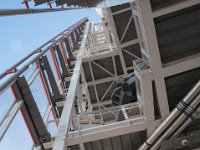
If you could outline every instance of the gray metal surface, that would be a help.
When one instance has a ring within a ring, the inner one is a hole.
[[[174,12],[154,19],[157,36],[160,52],[161,58],[163,63],[166,63],[193,55],[199,53],[200,53],[200,23],[200,4],[194,6]]]
[[[152,8],[152,10],[156,10],[161,9],[168,6],[176,4],[180,2],[187,1],[185,0],[150,0]]]
[[[138,148],[142,143],[145,139],[146,137],[146,132],[144,131],[140,131],[142,132],[138,132],[122,135],[110,138],[103,139],[87,143],[83,144],[85,145],[85,150],[134,150],[138,149]]]
[[[51,9],[0,9],[0,17],[5,16],[9,16],[22,15],[33,14],[44,13],[53,12],[64,11],[78,9],[82,9],[80,8],[53,8]]]
[[[26,106],[28,113],[29,114],[34,126],[38,136],[41,142],[46,142],[50,141],[50,134],[47,129],[47,128],[44,123],[41,115],[35,101],[33,96],[28,85],[26,80],[25,77],[20,77],[19,79],[18,77],[17,83],[19,87],[20,92],[21,90],[22,97],[24,101],[24,105]]]
[[[167,92],[169,105],[170,110],[173,110],[178,103],[189,91],[195,84],[199,79],[200,72],[200,68],[198,68],[185,72],[169,77],[168,76],[165,80]]]
[[[161,149],[164,150],[173,150],[171,149],[176,150],[176,149],[181,150],[188,150],[198,148],[200,147],[200,135],[199,131],[195,131],[197,132],[193,132],[189,133],[186,135],[185,136],[183,135],[177,138],[173,138],[169,140],[163,141],[161,144]],[[185,140],[185,145],[184,143]]]

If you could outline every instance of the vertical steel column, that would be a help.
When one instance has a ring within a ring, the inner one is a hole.
[[[75,29],[76,41],[79,42],[81,40],[80,35],[78,32],[78,29]]]
[[[65,143],[66,141],[66,136],[68,131],[68,127],[70,123],[71,118],[71,114],[75,99],[76,95],[78,82],[79,82],[80,72],[82,62],[82,58],[85,47],[85,44],[87,39],[87,35],[90,27],[90,23],[88,21],[85,31],[84,36],[79,53],[77,57],[77,59],[74,71],[72,78],[72,80],[70,84],[69,91],[67,96],[67,100],[65,102],[63,112],[61,117],[57,134],[54,142],[53,149],[54,150],[64,150],[66,147]]]
[[[162,64],[159,50],[156,32],[155,29],[154,21],[152,17],[152,13],[150,1],[148,0],[137,0],[135,1],[137,8],[138,6],[140,20],[142,20],[140,25],[142,28],[140,29],[143,29],[143,35],[145,39],[145,45],[146,49],[150,52],[148,52],[150,56],[150,64],[152,71],[156,87],[157,94],[159,107],[162,119],[166,118],[169,114],[168,98],[167,97],[166,87],[163,74],[162,68]]]
[[[48,56],[42,56],[42,59],[40,59],[40,64],[44,75],[45,75],[44,70],[46,71],[48,78],[49,83],[50,83],[53,94],[52,97],[54,99],[52,99],[54,103],[57,102],[61,101],[63,100],[63,96],[60,94],[58,86],[56,82],[52,71],[48,60],[47,57]]]
[[[67,59],[70,61],[74,61],[75,59],[75,58],[72,53],[71,46],[70,48],[69,42],[67,38],[67,37],[63,39],[63,41],[65,44],[68,54],[69,58]]]
[[[73,50],[77,50],[78,48],[77,42],[74,35],[74,32],[71,32],[70,35],[73,45]]]
[[[62,41],[60,41],[59,44],[61,48],[64,60],[65,64],[67,64],[67,58],[66,49],[65,49]]]
[[[83,32],[81,26],[80,26],[76,29],[78,29],[80,35],[83,35]]]
[[[43,72],[41,72],[39,73],[40,79],[42,82],[43,87],[45,91],[45,93],[48,99],[48,104],[53,106],[51,110],[54,118],[55,120],[60,117],[56,110],[55,106],[56,105],[52,103],[50,91],[48,85],[46,80],[45,82],[45,76],[44,78],[45,74],[44,76]],[[38,61],[37,64],[38,69],[40,66],[38,65],[40,65]],[[58,121],[56,121],[56,125],[58,126]]]
[[[56,51],[58,55],[59,59],[60,60],[56,59],[58,62],[59,60],[62,70],[62,75],[61,73],[62,79],[63,81],[64,79],[65,78],[70,76],[69,70],[68,72],[65,62],[64,61],[64,60],[61,50],[59,46],[60,45],[57,45],[53,47],[54,51]]]

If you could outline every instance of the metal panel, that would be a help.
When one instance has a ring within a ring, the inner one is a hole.
[[[200,135],[199,131],[197,131],[193,133],[190,133],[190,135],[178,137],[179,138],[174,138],[170,140],[165,141],[161,143],[161,149],[164,150],[173,150],[171,149],[176,150],[176,149],[183,150],[188,150],[198,148],[200,147]]]
[[[150,0],[152,9],[153,11],[156,10],[166,7],[172,5],[185,1],[187,0]]]
[[[60,93],[56,82],[52,71],[48,60],[47,57],[48,56],[42,56],[42,58],[40,62],[40,64],[43,70],[45,70],[47,74],[49,83],[50,83],[52,90],[53,93],[52,98],[54,99],[51,99],[55,102],[58,102],[63,100],[63,97]]]
[[[113,17],[115,24],[118,36],[120,41],[123,40],[122,37],[123,34],[125,30],[127,25],[130,18],[131,16],[132,18],[132,14],[131,10],[124,12],[113,16]],[[137,37],[135,28],[133,23],[132,21],[131,26],[129,29],[129,38],[126,40],[136,39]],[[124,40],[123,42],[125,42]]]
[[[96,80],[104,78],[112,76],[111,75],[105,71],[103,70],[98,66],[93,63],[91,63],[91,67],[93,71],[95,81]]]
[[[199,44],[200,38],[200,4],[194,6],[174,12],[154,19],[156,31],[158,39],[158,43],[160,51],[161,58],[163,63],[167,63],[175,60],[199,53],[200,53],[200,42]]]
[[[26,121],[27,125],[29,128],[29,129],[31,136],[35,142],[35,143],[38,147],[40,144],[39,136],[38,135],[33,122],[26,106],[27,105],[22,105],[22,106],[21,108],[24,119]],[[19,88],[17,82],[16,82],[12,85],[12,89],[13,88],[18,99],[22,99],[22,96],[20,90],[19,92]]]
[[[114,6],[112,7],[111,8],[112,13],[119,11],[126,8],[130,7],[130,5],[131,4],[127,3],[126,4]]]
[[[116,56],[114,57],[115,61],[117,68],[116,66],[117,75],[122,75],[123,74],[123,70],[122,65],[120,59],[120,57],[118,56]]]
[[[40,141],[45,142],[50,141],[50,135],[43,121],[42,116],[41,116],[38,108],[31,92],[28,85],[26,80],[25,77],[19,77],[19,80],[18,78],[17,83],[19,87],[19,89],[22,95],[22,97],[24,101],[24,105],[26,106],[28,113],[30,116],[36,131],[40,139]]]
[[[195,84],[198,81],[200,73],[200,68],[196,68],[198,69],[195,69],[185,72],[172,76],[165,78],[166,87],[167,89],[167,93],[169,105],[170,110],[172,110],[178,103],[189,91]]]
[[[69,58],[67,59],[70,61],[74,61],[75,59],[72,53],[72,50],[69,44],[69,42],[67,38],[67,37],[62,40],[64,41],[68,54]]]
[[[82,64],[83,66],[84,71],[86,80],[88,83],[88,81],[92,81],[91,71],[90,70],[89,64],[90,63],[86,62]]]
[[[94,86],[88,86],[88,89],[90,94],[90,98],[92,103],[96,103],[97,102],[97,98],[96,98]]]
[[[56,61],[60,61],[61,66],[62,70],[62,79],[66,78],[64,77],[69,77],[70,75],[70,74],[64,61],[64,59],[60,48],[59,45],[56,45],[54,48],[55,52],[56,50],[59,58],[60,59]]]
[[[106,58],[94,60],[94,62],[95,62],[101,66],[106,69],[113,74],[114,74],[114,67],[112,62],[112,58],[110,57]]]
[[[49,0],[34,0],[35,4],[35,5],[39,5],[49,2]]]

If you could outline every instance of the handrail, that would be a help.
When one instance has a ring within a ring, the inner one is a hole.
[[[6,76],[8,71],[16,69],[16,67],[22,64],[23,63],[34,54],[37,52],[39,54],[34,58],[28,63],[19,70],[11,77],[7,80],[1,85],[0,86],[0,94],[10,86],[22,73],[30,67],[31,67],[33,63],[34,63],[42,56],[47,52],[49,51],[51,47],[55,45],[55,44],[61,40],[68,34],[78,27],[80,25],[88,20],[89,19],[85,18],[83,19],[71,26],[67,29],[62,32],[53,38],[49,41],[44,44],[37,49],[35,50],[27,56],[21,60],[13,66],[8,69],[0,75],[0,79]],[[44,48],[44,50],[41,49]]]
[[[5,16],[21,15],[32,14],[44,13],[51,12],[65,11],[70,10],[74,10],[81,9],[83,8],[51,8],[49,9],[0,9],[0,17]]]

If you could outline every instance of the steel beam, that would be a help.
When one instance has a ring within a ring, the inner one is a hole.
[[[59,58],[59,60],[55,59],[58,61],[59,61],[62,69],[62,79],[63,81],[65,77],[69,77],[70,75],[70,74],[64,61],[63,55],[59,46],[60,45],[56,45],[54,48],[55,52],[56,50]]]
[[[55,80],[55,77],[54,76],[48,60],[47,57],[48,56],[42,56],[41,61],[40,59],[40,63],[42,70],[44,70],[46,71],[49,83],[50,83],[53,94],[54,95],[51,95],[53,99],[51,99],[55,102],[58,102],[63,100],[63,97],[60,93],[59,89]],[[44,71],[43,71],[43,74],[46,78]],[[47,82],[46,84],[48,85]]]
[[[32,138],[34,143],[36,146],[40,146],[41,145],[40,140],[34,125],[29,113],[26,106],[24,105],[22,105],[21,110],[22,115],[27,127]],[[16,81],[12,86],[12,87],[15,92],[17,100],[18,99],[22,99],[23,97],[22,98],[22,93],[20,92],[19,87]]]
[[[118,36],[117,33],[115,26],[114,20],[112,15],[111,8],[107,8],[107,10],[106,8],[109,20],[110,26],[111,24],[111,29],[114,35],[116,43],[115,41],[115,43],[119,52],[120,59],[122,66],[124,74],[127,75],[128,74],[127,71],[124,58],[122,52],[120,44],[120,41]]]
[[[31,60],[24,66],[20,69],[10,78],[4,82],[2,83],[4,84],[0,85],[0,94],[15,82],[16,79],[26,70],[30,67],[36,62],[37,62],[39,58],[43,56],[44,54],[50,50],[50,48],[63,39],[67,34],[75,29],[79,26],[84,23],[89,19],[85,18],[80,21],[74,24],[67,29],[62,32],[61,33],[57,35],[49,41],[44,44],[37,49],[33,51],[39,52],[38,53],[38,55]],[[25,60],[29,59],[27,57],[26,59],[22,59],[17,65],[17,66],[15,64],[16,67],[20,65],[18,64],[22,64]],[[30,56],[29,57],[30,59]]]
[[[162,66],[160,54],[158,44],[155,28],[154,21],[152,18],[152,13],[150,1],[142,0],[136,0],[136,6],[140,8],[139,11],[139,16],[141,21],[142,19],[140,26],[142,27],[143,31],[140,31],[145,35],[143,35],[145,38],[145,42],[144,40],[146,51],[147,49],[150,55],[150,56],[149,60],[153,75],[156,86],[157,95],[158,99],[159,107],[161,111],[161,117],[163,118],[167,117],[169,113],[169,109],[167,95],[165,83],[162,73]]]
[[[154,11],[152,15],[153,17],[154,18],[168,14],[176,11],[190,7],[194,5],[196,5],[200,3],[200,1],[198,0],[187,0],[182,2],[181,2],[174,5],[169,6],[158,10]]]
[[[52,8],[50,9],[0,9],[0,14],[1,18],[3,16],[10,16],[19,15],[34,14],[42,13],[53,12],[63,11],[72,10],[78,10],[83,8]]]
[[[102,128],[103,129],[99,128],[99,131],[96,127],[95,130],[91,130],[91,128],[88,132],[88,130],[84,133],[79,136],[71,137],[67,137],[66,139],[67,143],[65,144],[69,145],[67,146],[74,145],[81,143],[85,143],[102,139],[113,137],[125,134],[146,130],[148,128],[154,128],[160,125],[161,120],[156,120],[156,121],[141,123],[135,124],[131,124],[127,125],[127,123],[123,122],[119,122],[116,124],[111,125],[102,127]]]
[[[70,61],[74,61],[75,59],[75,58],[72,53],[72,50],[69,43],[68,38],[69,37],[67,37],[63,39],[63,41],[65,44],[68,54],[69,58],[67,59]]]
[[[53,147],[53,150],[64,150],[66,146],[66,140],[65,138],[68,131],[68,127],[70,123],[71,118],[71,114],[75,99],[78,82],[79,82],[80,72],[82,62],[82,58],[85,47],[85,44],[87,39],[87,35],[89,31],[90,23],[91,22],[88,22],[85,30],[83,40],[80,49],[79,54],[78,54],[75,66],[73,75],[71,81],[68,93],[63,110],[60,120],[57,134],[56,135]]]
[[[23,103],[23,101],[21,100],[18,101],[13,104],[15,105],[12,105],[11,109],[7,112],[5,117],[3,119],[1,123],[0,121],[0,130],[1,128],[0,133],[0,142],[11,124],[14,118],[17,114],[17,113],[21,107]]]
[[[17,81],[18,87],[22,97],[22,99],[24,102],[24,104],[27,109],[27,111],[34,126],[35,130],[37,133],[41,142],[48,142],[50,139],[50,135],[48,131],[46,126],[45,125],[39,110],[37,105],[36,104],[36,103],[30,89],[26,80],[25,77],[19,77]]]

